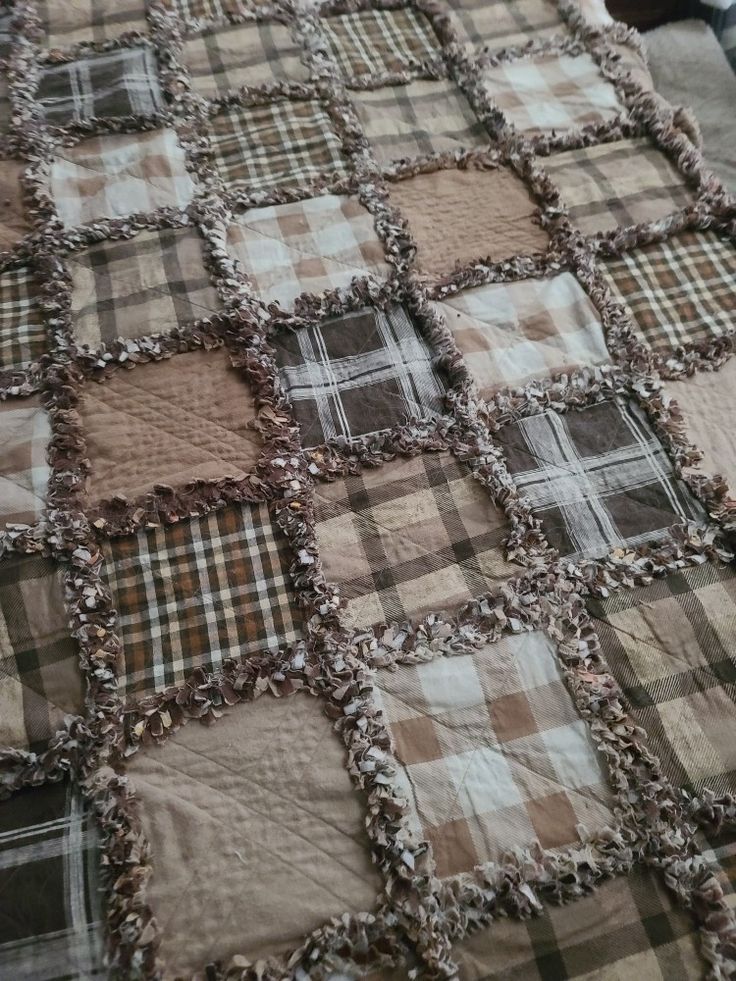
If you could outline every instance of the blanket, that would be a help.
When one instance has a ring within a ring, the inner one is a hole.
[[[2,0],[0,25],[0,978],[31,981],[125,979],[350,981],[736,978],[736,596],[734,498],[736,201],[703,158],[696,116],[654,90],[638,35],[586,0]]]

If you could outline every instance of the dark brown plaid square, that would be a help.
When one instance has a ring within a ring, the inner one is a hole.
[[[402,71],[420,66],[439,57],[439,44],[429,23],[422,14],[407,7],[393,10],[374,9],[357,11],[323,18],[322,25],[333,55],[343,73],[349,78],[362,75]]]
[[[24,267],[19,267],[0,274],[0,369],[22,369],[39,358],[46,350],[46,328],[36,301],[38,286],[29,269]]]

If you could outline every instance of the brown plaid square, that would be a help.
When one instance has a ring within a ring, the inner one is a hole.
[[[736,717],[736,575],[730,567],[707,564],[682,570],[643,588],[618,590],[605,600],[589,600],[589,609],[596,619],[603,652],[628,701],[632,718],[647,731],[651,748],[659,755],[664,771],[675,784],[695,794],[707,786],[718,795],[736,792],[736,748],[732,735]]]
[[[324,575],[338,586],[346,603],[341,620],[350,628],[405,621],[431,612],[456,611],[462,604],[485,593],[518,572],[518,566],[504,560],[503,543],[507,530],[505,518],[491,501],[484,487],[448,452],[394,460],[376,469],[316,487],[316,529]]]
[[[117,0],[113,3],[106,0],[67,0],[60,4],[57,0],[38,0],[39,13],[46,32],[46,41],[49,47],[65,48],[81,42],[103,42],[133,31],[143,33],[147,31],[145,0]]]
[[[702,343],[729,332],[736,326],[736,302],[733,285],[736,274],[736,250],[732,243],[713,232],[693,233],[689,232],[624,253],[619,257],[602,263],[602,272],[615,297],[627,306],[639,338],[656,353],[669,354],[673,348]]]
[[[10,556],[0,562],[0,745],[41,752],[55,733],[62,728],[65,715],[79,715],[84,707],[84,695],[76,644],[70,635],[63,599],[63,580],[61,570],[50,560],[37,556]]]
[[[163,333],[217,313],[221,305],[203,263],[201,240],[196,231],[188,228],[145,231],[130,239],[104,241],[79,254],[69,257],[73,283],[72,304],[74,336],[77,343],[95,349],[118,338],[135,338]]]
[[[2,160],[0,164],[0,250],[12,249],[20,238],[31,231],[31,226],[26,216],[20,179],[26,168],[26,164],[10,160]]]
[[[432,353],[418,333],[402,306],[394,305],[385,311],[375,308],[366,308],[329,319],[319,325],[279,332],[272,338],[284,388],[292,404],[305,446],[314,446],[339,437],[348,438],[391,429],[411,419],[425,419],[440,415],[443,409],[444,382],[434,367]]]
[[[4,78],[0,77],[0,135],[6,135],[9,129],[11,120],[11,106],[9,96],[9,91],[7,82]]]
[[[344,75],[350,78],[362,75],[416,69],[426,62],[438,58],[440,54],[439,43],[430,24],[422,14],[407,7],[398,9],[369,9],[323,18],[322,26],[333,56]]]
[[[682,176],[666,156],[644,139],[627,139],[621,141],[568,151],[545,158],[542,165],[559,190],[572,222],[582,233],[591,234],[613,231],[620,226],[629,226],[660,219],[689,205],[694,199]]]
[[[123,217],[136,212],[152,211],[162,207],[185,208],[193,197],[194,185],[186,169],[184,151],[172,129],[161,129],[142,133],[100,136],[82,142],[57,154],[50,164],[50,191],[62,221],[69,227],[104,217]]]
[[[211,122],[211,140],[216,164],[224,181],[231,186],[244,186],[254,190],[267,190],[285,185],[298,186],[306,181],[323,176],[346,176],[346,170],[341,143],[323,106],[316,100],[293,101],[287,100],[259,106],[232,108],[214,117]]]
[[[475,116],[469,104],[455,83],[447,80],[415,80],[406,85],[387,86],[372,90],[355,90],[350,94],[375,156],[380,163],[454,150],[470,149],[488,143],[489,137],[484,127]]]
[[[245,12],[265,6],[269,6],[268,0],[172,0],[173,6],[187,32],[201,29],[213,23],[227,24],[227,22],[240,16]]]
[[[212,97],[246,86],[259,86],[283,80],[308,81],[309,74],[300,57],[300,48],[293,42],[288,26],[275,22],[258,22],[209,30],[186,41],[183,48],[182,60],[191,74],[193,89],[204,97]]]
[[[487,646],[470,656],[438,656],[430,662],[381,673],[376,680],[376,697],[388,726],[399,765],[399,785],[409,799],[411,816],[418,830],[431,842],[439,876],[449,876],[499,858],[508,850],[529,847],[537,840],[545,848],[556,848],[579,841],[578,824],[593,832],[611,821],[611,795],[585,721],[580,717],[566,687],[551,643],[542,633],[524,633]]]
[[[460,37],[473,45],[482,45],[491,50],[523,45],[532,40],[539,40],[557,33],[566,35],[567,31],[554,0],[465,0],[450,0],[454,20]]]
[[[124,648],[118,682],[122,695],[142,696],[183,683],[196,667],[217,674],[226,658],[238,659],[293,643],[301,637],[301,617],[292,595],[288,571],[291,560],[290,550],[280,531],[272,524],[266,505],[235,506],[217,510],[203,517],[142,531],[135,535],[109,540],[105,546],[104,570],[118,615],[117,626]]]
[[[29,269],[25,267],[19,267],[0,274],[0,369],[21,369],[37,359],[46,349],[46,333],[43,319],[35,299],[38,287]]]
[[[485,90],[507,120],[519,131],[532,134],[550,133],[612,120],[624,111],[612,84],[605,79],[590,55],[586,53],[575,56],[563,55],[551,55],[505,62],[482,71],[481,76]]]
[[[386,278],[390,271],[385,259],[383,247],[375,231],[374,219],[354,195],[323,195],[301,201],[255,209],[242,213],[228,229],[228,243],[231,253],[241,264],[263,298],[288,308],[302,292],[316,293],[348,286],[355,277],[373,276],[380,279]]]
[[[0,527],[7,524],[33,524],[39,519],[44,506],[50,470],[45,456],[51,433],[47,416],[37,396],[21,399],[10,399],[0,403]]]
[[[434,305],[444,315],[482,396],[488,398],[504,387],[521,385],[536,376],[570,370],[583,365],[597,365],[609,360],[600,318],[590,299],[571,273],[563,273],[551,278],[492,284],[462,291]]]

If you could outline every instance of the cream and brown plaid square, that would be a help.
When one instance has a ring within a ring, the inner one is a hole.
[[[48,418],[39,397],[33,396],[28,398],[0,401],[0,529],[6,524],[33,524],[40,518],[45,502],[50,472],[47,459],[47,448],[51,434]]]
[[[532,40],[540,40],[555,34],[566,34],[567,30],[554,0],[514,0],[510,3],[505,0],[450,0],[453,16],[460,38],[470,44],[483,46],[493,51],[503,48],[523,45]]]
[[[448,452],[392,460],[376,470],[369,470],[316,488],[316,529],[324,575],[339,587],[345,605],[340,618],[350,628],[406,621],[432,611],[455,612],[462,604],[485,593],[518,572],[518,565],[505,561],[502,546],[508,528],[503,513],[494,506],[485,488]]]
[[[142,133],[107,135],[86,140],[56,153],[50,164],[50,192],[62,220],[66,226],[71,227],[105,217],[123,217],[133,213],[151,211],[163,207],[184,208],[190,203],[195,188],[186,168],[184,151],[172,129],[161,129]]]
[[[73,286],[72,295],[73,331],[77,343],[95,349],[118,338],[134,338],[163,333],[217,313],[221,305],[203,262],[201,239],[196,231],[188,228],[145,231],[130,239],[108,240],[92,246],[86,252],[68,257]]]
[[[47,348],[45,324],[36,300],[38,286],[30,270],[26,267],[17,267],[0,274],[0,369],[22,369],[42,355]]]
[[[522,385],[534,377],[572,370],[580,366],[601,364],[609,360],[600,318],[592,302],[573,275],[562,273],[551,278],[492,284],[462,291],[435,305],[451,329],[482,397],[488,398],[504,387]]]
[[[56,0],[38,0],[39,14],[46,33],[46,43],[53,48],[65,48],[81,42],[101,42],[117,38],[122,34],[134,31],[143,33],[147,31],[145,0],[65,0],[61,3]]]
[[[375,230],[373,217],[354,195],[323,195],[301,201],[249,210],[239,215],[228,230],[228,244],[231,255],[238,260],[262,297],[268,302],[274,301],[285,307],[291,306],[295,298],[304,292],[316,294],[326,290],[349,286],[353,278],[369,276],[385,279],[390,271],[385,259],[384,250]]]
[[[612,796],[586,722],[580,717],[566,687],[552,644],[542,633],[523,633],[486,646],[471,655],[440,657],[418,666],[400,667],[395,673],[383,672],[376,678],[376,697],[388,726],[399,767],[399,785],[409,800],[412,819],[432,845],[438,876],[447,876],[472,869],[476,865],[501,858],[505,851],[530,847],[536,840],[545,848],[556,848],[579,841],[578,824],[593,832],[610,823]]]
[[[357,76],[416,69],[426,62],[438,58],[440,54],[439,42],[426,18],[419,12],[408,7],[396,9],[367,9],[323,18],[322,27],[329,44],[331,52],[343,74],[349,79]]]

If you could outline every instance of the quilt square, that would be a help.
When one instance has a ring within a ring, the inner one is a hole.
[[[70,635],[69,618],[65,610],[63,577],[61,569],[49,559],[35,556],[9,556],[0,562],[0,704],[0,745],[38,752],[43,751],[54,734],[63,727],[64,715],[80,715],[84,706],[84,692],[76,644]]]
[[[447,80],[414,80],[405,85],[387,86],[372,90],[356,90],[351,92],[351,98],[375,157],[381,165],[398,160],[455,150],[470,149],[488,143],[489,138],[485,128],[475,115],[465,97],[454,82]]]
[[[463,604],[486,593],[519,571],[519,566],[504,559],[503,545],[508,529],[503,513],[494,506],[485,488],[448,451],[393,460],[376,469],[316,487],[316,528],[323,570],[327,580],[340,586],[340,595],[346,602],[340,618],[348,629],[408,620],[432,612],[455,612]]]
[[[697,795],[706,787],[717,796],[736,793],[736,749],[732,735],[736,714],[736,572],[727,565],[706,564],[683,569],[645,587],[618,590],[605,600],[588,600],[588,606],[595,619],[604,657],[624,692],[633,721],[647,732],[649,748],[659,757],[664,772],[675,785]]]
[[[11,160],[2,160],[0,164],[0,250],[8,250],[14,247],[20,238],[31,231],[31,226],[27,219],[23,198],[23,189],[20,182],[21,177],[25,170],[27,164]],[[0,131],[2,127],[2,109],[0,96]]]
[[[202,242],[197,232],[189,228],[143,231],[131,239],[107,240],[91,246],[87,251],[68,257],[72,279],[72,308],[74,337],[77,343],[95,349],[118,338],[135,338],[164,333],[217,313],[221,305],[203,261]]]
[[[641,409],[631,401],[619,399],[560,414],[550,410],[522,418],[505,426],[495,435],[505,451],[508,467],[521,494],[525,496],[540,519],[549,544],[563,556],[573,558],[602,558],[613,548],[631,548],[661,538],[672,525],[703,519],[703,513],[683,482],[675,476],[672,464]]]
[[[510,3],[506,0],[451,0],[452,13],[460,38],[473,45],[481,45],[493,51],[509,47],[523,46],[531,40],[539,40],[558,33],[563,35],[568,33],[554,0],[514,0]]]
[[[347,176],[341,143],[323,106],[316,100],[299,101],[282,101],[253,107],[235,107],[214,117],[211,121],[211,140],[216,164],[225,183],[234,187],[247,187],[252,190],[267,190],[286,185],[295,187],[324,175]]]
[[[6,977],[74,981],[102,980],[109,973],[104,963],[104,923],[99,878],[101,860],[98,837],[92,814],[88,812],[78,792],[65,783],[48,783],[43,786],[20,790],[0,805],[0,962]]]
[[[42,71],[36,97],[43,109],[44,118],[49,125],[66,126],[74,122],[83,122],[94,119],[155,115],[163,107],[163,98],[158,80],[156,59],[152,48],[146,47],[117,49],[105,54],[100,54],[61,64],[48,66]]]
[[[244,0],[172,0],[174,9],[183,22],[183,27],[189,31],[193,29],[200,29],[204,26],[213,23],[227,24],[230,20],[242,15],[245,7]],[[263,0],[255,0],[250,6],[256,8],[262,4]]]
[[[612,84],[605,79],[590,55],[585,53],[576,56],[558,55],[524,58],[483,69],[481,77],[486,92],[510,124],[518,131],[530,134],[538,134],[562,131],[612,120],[624,111]]]
[[[272,337],[284,389],[292,404],[305,447],[311,447],[339,437],[348,438],[388,430],[413,418],[425,419],[441,415],[445,385],[433,364],[433,355],[401,306],[395,305],[385,311],[374,308],[366,308],[326,320],[320,325],[279,332]]]
[[[47,460],[47,449],[51,434],[48,419],[38,396],[33,396],[22,399],[9,399],[0,403],[0,527],[11,524],[34,524],[40,518],[45,502],[50,471]]]
[[[424,63],[440,56],[439,43],[429,22],[422,14],[408,7],[396,9],[368,9],[323,18],[321,24],[332,54],[343,74],[349,78],[367,74],[377,74],[418,68]]]
[[[96,0],[66,0],[62,3],[52,0],[39,0],[39,12],[46,34],[46,43],[53,48],[66,48],[81,42],[102,42],[116,38],[125,33],[134,32],[147,33],[145,0],[117,0],[113,3]]]
[[[107,499],[120,495],[132,500],[146,494],[156,483],[179,487],[196,480],[242,479],[254,469],[262,446],[252,424],[255,414],[251,393],[240,372],[230,366],[224,350],[181,353],[168,360],[137,365],[133,371],[120,371],[100,384],[89,384],[83,394],[80,411],[91,468],[88,487],[92,500]]]
[[[28,267],[19,267],[0,274],[0,369],[22,369],[40,357],[46,351],[46,331],[44,322],[36,301],[38,287]]]
[[[6,135],[9,130],[11,122],[11,106],[9,98],[9,91],[7,82],[4,78],[0,77],[0,135]]]
[[[141,133],[102,136],[87,140],[65,149],[63,156],[53,157],[50,168],[50,192],[62,220],[68,228],[104,217],[122,217],[138,212],[150,212],[162,207],[185,208],[193,197],[194,185],[186,169],[184,151],[172,129],[162,129]]]
[[[308,81],[309,73],[301,61],[299,46],[293,42],[288,26],[275,22],[258,22],[212,29],[185,41],[182,53],[182,60],[191,75],[193,90],[208,99],[245,86],[259,86],[283,80]]]
[[[292,558],[288,544],[269,516],[267,505],[233,505],[197,518],[109,540],[104,547],[103,575],[107,580],[118,615],[117,628],[124,648],[118,676],[119,691],[126,697],[140,697],[184,683],[196,667],[217,674],[227,658],[237,659],[290,644],[301,638],[301,616],[294,599],[288,573]]]
[[[403,213],[417,246],[417,265],[420,271],[431,276],[449,276],[456,266],[478,261],[496,262],[518,255],[530,255],[546,251],[550,237],[536,222],[538,209],[522,181],[506,167],[490,171],[449,169],[422,174],[390,184],[390,200]]]
[[[265,301],[276,302],[285,308],[290,307],[297,296],[305,292],[317,294],[329,289],[348,287],[355,277],[373,276],[379,279],[386,279],[390,272],[382,245],[376,233],[373,217],[354,195],[322,195],[301,201],[249,210],[239,215],[228,230],[228,245],[232,256],[237,259]]]
[[[660,219],[691,204],[694,197],[683,177],[666,156],[644,139],[627,139],[569,151],[544,158],[542,165],[560,192],[563,204],[567,207],[571,222],[585,234],[610,232],[621,226],[629,226]]]
[[[400,785],[409,800],[412,818],[431,845],[440,878],[469,870],[480,864],[501,859],[505,852],[539,842],[543,848],[556,848],[579,842],[578,824],[593,832],[610,823],[612,796],[585,721],[579,715],[564,682],[551,642],[541,633],[523,633],[486,646],[473,655],[439,656],[429,662],[379,674],[374,693],[389,729],[400,770]]]
[[[587,365],[601,364],[609,360],[601,321],[593,303],[572,274],[562,273],[551,278],[492,284],[462,291],[436,304],[436,309],[443,314],[482,397],[489,398],[502,388],[522,385],[536,376],[549,375]]]
[[[714,232],[686,232],[660,243],[655,243],[622,253],[620,257],[601,262],[601,270],[614,296],[627,307],[637,334],[642,342],[653,351],[666,356],[675,348],[707,342],[728,332],[736,326],[736,301],[732,284],[736,276],[736,249],[731,243]]]

